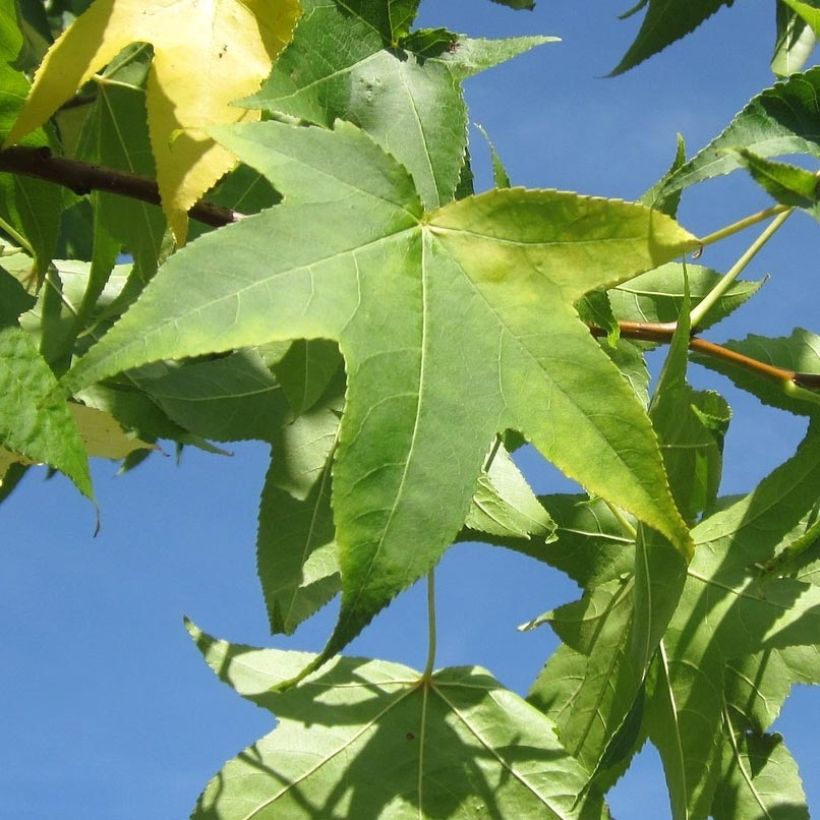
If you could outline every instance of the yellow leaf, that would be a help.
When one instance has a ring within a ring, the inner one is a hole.
[[[127,434],[109,413],[87,406],[69,402],[68,407],[77,425],[85,447],[90,456],[116,460],[123,459],[132,452],[141,449],[155,449],[155,445],[146,442],[133,435]],[[0,446],[0,486],[9,467],[15,463],[32,466],[38,463]]]
[[[254,93],[270,73],[273,62],[289,42],[300,13],[298,0],[98,0],[54,42],[37,72],[27,103],[7,139],[9,145],[44,123],[68,99],[130,43],[145,42],[153,45],[154,57],[147,84],[147,107],[150,131],[163,207],[179,245],[185,242],[188,210],[235,162],[234,157],[208,137],[205,129],[214,124],[258,120],[260,113],[232,106],[230,102]]]
[[[76,424],[87,451],[90,456],[116,460],[123,459],[132,452],[141,449],[155,449],[155,446],[125,432],[113,416],[106,412],[95,408],[71,402],[67,404]]]

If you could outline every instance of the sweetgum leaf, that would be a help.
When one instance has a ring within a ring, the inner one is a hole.
[[[27,240],[34,257],[32,269],[36,279],[41,282],[57,246],[64,193],[59,186],[40,180],[3,172],[0,176],[0,217]],[[8,52],[4,59],[0,59],[0,86],[3,92],[0,96],[0,139],[5,139],[23,106],[30,87],[29,82],[24,74],[7,63],[18,55]],[[6,29],[7,47],[12,50],[19,45],[15,5],[11,0],[4,0],[0,5],[0,21]],[[26,146],[43,149],[51,148],[51,142],[44,129],[37,129],[21,142]]]
[[[348,120],[366,131],[410,171],[425,206],[431,209],[452,200],[464,160],[466,141],[466,110],[459,82],[466,74],[455,69],[448,57],[456,58],[462,47],[457,38],[440,53],[441,60],[396,47],[395,2],[388,0],[350,6],[330,0],[306,0],[302,19],[292,42],[259,92],[241,104],[276,111],[329,127],[337,119]],[[532,38],[521,42],[502,41],[497,52],[485,55],[481,70],[491,67],[547,40]],[[405,37],[402,43],[408,50],[416,41]]]
[[[815,0],[781,0],[788,6],[810,26],[816,36],[820,37],[820,7]]]
[[[797,765],[780,735],[759,735],[732,731],[731,725],[727,725],[727,737],[721,760],[721,772],[710,815],[715,820],[733,820],[744,817],[766,817],[775,820],[809,820],[809,813]]]
[[[767,477],[752,494],[704,520],[693,532],[697,546],[679,606],[661,643],[655,667],[654,685],[647,706],[649,736],[661,753],[675,817],[708,816],[718,776],[718,765],[725,740],[723,674],[728,660],[757,653],[764,649],[816,644],[820,628],[820,587],[796,579],[763,577],[755,565],[773,555],[783,537],[816,505],[820,478],[820,433],[813,426],[795,456]]]
[[[721,278],[721,274],[711,269],[699,265],[674,263],[666,264],[618,285],[608,291],[609,300],[613,313],[618,320],[635,322],[662,323],[675,322],[680,314],[684,296],[684,279],[688,280],[691,302],[694,307],[708,294]],[[739,308],[759,290],[764,281],[749,281],[739,280],[732,285],[708,313],[699,329],[707,329]]]
[[[739,153],[742,165],[746,167],[753,179],[774,199],[789,206],[804,209],[820,221],[820,175],[794,165],[768,160],[747,150],[740,150]]]
[[[215,4],[183,0],[171,2],[135,0],[98,0],[53,43],[36,74],[31,93],[21,114],[6,141],[12,144],[45,122],[66,101],[125,47],[136,42],[150,43],[155,51],[147,85],[147,109],[151,139],[163,206],[178,242],[184,243],[187,232],[186,212],[234,163],[233,157],[210,138],[205,130],[213,124],[252,121],[259,115],[230,105],[235,99],[254,92],[270,71],[271,65],[290,39],[300,10],[296,0],[254,0],[247,2],[228,0]]]
[[[547,663],[527,698],[556,720],[565,747],[582,762],[602,788],[615,781],[640,742],[646,676],[657,647],[678,604],[686,578],[684,561],[663,538],[639,523],[634,541],[627,550],[631,560],[626,567],[622,556],[618,575],[598,576],[594,585],[588,581],[583,598],[537,620],[548,621],[565,644]],[[715,443],[691,406],[698,396],[685,382],[689,329],[686,321],[688,301],[684,293],[683,313],[649,411],[659,437],[673,493],[682,509],[692,516],[691,501],[702,471],[697,459]],[[593,521],[591,544],[596,563],[609,552],[601,525]],[[559,518],[559,545],[563,535]]]
[[[192,815],[196,818],[273,818],[297,816],[371,818],[445,817],[462,819],[488,817],[597,818],[607,816],[599,798],[575,803],[587,774],[555,739],[553,722],[497,682],[488,672],[477,667],[446,668],[428,677],[398,663],[341,657],[284,694],[269,691],[314,659],[309,654],[258,649],[216,640],[189,624],[188,629],[208,663],[220,679],[244,697],[278,716],[277,728],[229,761],[204,790]]]
[[[734,0],[648,0],[648,8],[637,37],[611,75],[618,75],[637,65],[693,31],[723,6],[731,6]]]
[[[814,157],[820,156],[820,65],[802,73],[794,74],[757,95],[736,115],[724,131],[670,177],[664,190],[668,193],[735,170],[743,165],[737,154],[725,149],[747,149],[763,157],[768,157],[786,154],[807,154]]]
[[[34,339],[25,331],[13,325],[0,328],[0,447],[20,456],[29,463],[45,463],[67,475],[83,494],[92,499],[92,489],[86,451],[75,422],[63,397],[58,394],[56,378],[38,351]]]
[[[408,173],[357,128],[339,122],[335,131],[291,126],[272,121],[219,134],[242,159],[276,181],[286,197],[281,205],[196,240],[187,252],[175,254],[154,278],[135,306],[77,367],[66,383],[73,389],[153,360],[202,354],[296,337],[337,339],[347,365],[348,391],[332,487],[344,591],[340,623],[327,651],[343,647],[395,594],[433,567],[463,524],[490,442],[497,433],[516,428],[565,473],[666,533],[683,553],[689,553],[689,535],[669,496],[655,439],[640,404],[570,307],[586,290],[614,284],[677,255],[698,242],[673,221],[642,206],[552,191],[498,190],[424,213]]]
[[[771,64],[772,72],[781,78],[802,70],[813,50],[816,43],[816,34],[803,15],[799,14],[796,9],[802,7],[810,13],[818,13],[808,5],[790,0],[777,3],[776,14],[776,40]]]
[[[156,178],[156,167],[152,156],[147,122],[146,99],[144,87],[150,64],[150,50],[142,46],[143,55],[127,51],[127,59],[116,59],[103,73],[104,80],[97,83],[96,97],[87,118],[77,149],[77,158],[93,164]],[[96,219],[95,242],[101,229],[117,240],[133,258],[141,276],[146,282],[156,270],[166,224],[163,213],[157,206],[126,197],[95,191],[92,196]]]

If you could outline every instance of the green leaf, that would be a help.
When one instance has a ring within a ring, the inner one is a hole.
[[[482,471],[465,523],[471,530],[496,536],[529,539],[533,535],[537,543],[543,544],[554,539],[556,525],[542,505],[538,501],[530,487],[503,446],[499,446],[494,452],[489,471]]]
[[[489,443],[497,433],[516,428],[568,475],[667,533],[682,551],[688,551],[689,536],[669,497],[654,436],[637,400],[570,307],[584,291],[623,280],[695,246],[697,241],[668,218],[637,205],[556,192],[508,189],[461,200],[426,215],[406,173],[359,130],[340,122],[335,131],[295,127],[272,121],[221,134],[229,147],[285,190],[285,203],[204,237],[170,259],[132,310],[77,367],[66,383],[75,388],[149,361],[219,351],[295,337],[336,339],[345,358],[349,382],[333,490],[344,592],[340,625],[330,647],[338,650],[397,593],[431,568],[456,535],[465,518]],[[223,276],[228,263],[235,275]]]
[[[25,331],[15,326],[0,328],[0,447],[19,455],[28,462],[45,463],[67,475],[88,499],[93,496],[86,452],[77,427],[65,400],[57,389],[57,380],[43,358],[39,354],[33,338]]]
[[[42,281],[56,248],[63,203],[63,191],[59,186],[40,180],[8,173],[0,173],[0,230],[8,234],[15,243],[26,248],[34,258],[32,273],[38,282]],[[22,108],[29,89],[29,83],[25,76],[0,59],[0,139],[4,139]],[[51,142],[44,129],[38,129],[21,141],[22,145],[51,151]]]
[[[220,441],[260,440],[272,441],[277,434],[277,430],[289,414],[289,408],[281,387],[255,351],[243,350],[226,357],[208,361],[187,364],[171,368],[160,365],[154,373],[150,367],[136,376],[138,384],[155,400],[168,416],[182,427],[199,436]]]
[[[649,206],[654,207],[672,217],[676,217],[682,193],[681,191],[675,191],[669,194],[664,193],[665,186],[674,173],[686,163],[686,148],[685,141],[682,135],[678,133],[677,140],[676,154],[670,167],[664,176],[641,197],[639,201]]]
[[[485,128],[479,124],[474,125],[481,134],[486,142],[490,152],[493,174],[494,187],[499,188],[507,188],[511,187],[511,183],[509,175],[500,156],[497,151]]]
[[[260,91],[242,104],[279,112],[329,127],[339,118],[360,126],[411,172],[425,207],[432,208],[452,200],[464,161],[466,142],[466,111],[459,83],[465,72],[453,70],[447,49],[439,60],[396,49],[395,3],[390,0],[348,6],[325,0],[308,0],[304,5],[305,12],[291,44]],[[486,57],[482,70],[517,55],[524,47],[513,46]],[[415,2],[407,7],[407,26],[415,13]],[[458,52],[461,45],[455,41],[449,45]],[[405,48],[417,42],[404,38]],[[425,40],[423,52],[430,47]]]
[[[727,662],[724,675],[725,699],[733,723],[759,734],[768,730],[777,718],[793,686],[798,684],[813,685],[820,684],[820,666],[818,662],[819,647],[810,645],[768,649],[762,652],[731,659]]]
[[[650,415],[661,442],[661,449],[673,496],[685,520],[694,525],[700,514],[710,507],[717,497],[722,473],[723,439],[731,417],[731,411],[727,403],[719,394],[709,391],[695,391],[686,382],[690,328],[688,320],[690,303],[686,297],[663,372],[650,409]]]
[[[776,40],[771,65],[772,71],[781,78],[802,70],[813,50],[816,43],[816,34],[806,20],[813,12],[820,20],[820,13],[809,5],[795,0],[783,0],[776,3]],[[798,13],[799,7],[803,13]]]
[[[710,815],[715,820],[732,820],[743,817],[765,817],[774,820],[809,820],[809,812],[797,765],[780,735],[759,735],[732,731],[731,726],[727,726],[727,736],[721,760],[721,771]]]
[[[751,334],[741,341],[730,340],[722,345],[728,349],[770,365],[794,371],[820,375],[820,336],[797,327],[790,336],[770,338]],[[720,358],[693,353],[693,361],[730,378],[734,384],[756,396],[762,403],[800,415],[817,415],[819,410],[817,402],[811,400],[811,393],[820,396],[815,389],[807,394],[797,393],[783,381],[765,378],[751,372],[746,368]]]
[[[497,39],[469,38],[461,35],[454,48],[442,53],[437,59],[448,66],[459,80],[464,80],[544,44],[560,42],[560,38],[549,36],[527,36]]]
[[[614,316],[619,320],[646,323],[675,323],[681,312],[684,292],[684,275],[688,278],[692,306],[696,306],[722,278],[721,274],[709,268],[691,264],[669,263],[618,285],[607,292]],[[735,282],[706,316],[700,330],[707,329],[730,314],[754,295],[763,286],[763,281],[740,281]]]
[[[294,414],[299,415],[311,409],[321,398],[333,378],[344,366],[337,344],[321,339],[315,340],[300,340],[293,343],[287,353],[272,369],[288,400]]]
[[[742,165],[746,167],[753,179],[771,196],[780,203],[806,210],[820,221],[820,175],[793,165],[767,160],[747,150],[739,151]]]
[[[747,149],[763,157],[768,157],[786,154],[805,154],[820,158],[820,132],[817,124],[820,117],[820,65],[802,73],[794,74],[754,97],[734,118],[724,131],[676,172],[667,182],[666,189],[668,193],[735,170],[741,166],[741,161],[737,154],[726,149]]]
[[[20,28],[15,0],[1,0],[0,5],[0,62],[5,63],[14,61],[19,54],[23,43],[23,38]]]
[[[533,10],[535,6],[534,0],[491,0],[498,4],[503,5],[516,10]]]
[[[78,158],[90,163],[152,178],[157,177],[149,139],[144,86],[150,65],[150,49],[142,45],[127,50],[106,68],[97,84],[96,99],[90,110],[78,147]],[[167,222],[160,208],[134,199],[96,191],[91,196],[98,224],[133,256],[141,278],[147,282],[156,270]]]
[[[21,314],[30,309],[36,304],[36,298],[27,292],[17,279],[0,267],[0,327],[16,324],[18,318]]]
[[[733,0],[648,0],[648,8],[637,37],[610,76],[615,76],[632,68],[698,28],[702,23],[722,7],[732,5]]]
[[[270,691],[313,659],[309,654],[257,649],[216,640],[189,625],[188,629],[213,671],[239,694],[278,716],[277,728],[239,754],[214,777],[198,801],[193,818],[295,817],[300,816],[370,818],[446,817],[463,819],[481,817],[600,818],[603,812],[599,799],[574,804],[587,775],[554,737],[553,723],[478,667],[445,668],[426,679],[409,667],[382,661],[340,657],[286,693]]]
[[[661,643],[647,712],[650,737],[661,752],[676,818],[707,816],[714,792],[725,731],[723,677],[727,661],[759,652],[763,649],[816,644],[820,628],[820,588],[792,578],[763,578],[755,565],[774,555],[781,541],[816,503],[820,481],[820,434],[812,428],[794,457],[768,476],[753,493],[703,521],[693,532],[697,545],[680,604]]]
[[[820,37],[820,8],[815,0],[780,0],[788,6],[810,26],[815,35]]]

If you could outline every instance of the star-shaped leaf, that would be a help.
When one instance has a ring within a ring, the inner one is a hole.
[[[184,242],[187,231],[186,211],[235,163],[233,157],[209,137],[206,129],[214,124],[257,120],[259,114],[231,106],[232,101],[254,92],[268,75],[273,62],[290,40],[300,10],[297,0],[218,0],[209,4],[192,0],[149,0],[98,0],[53,43],[36,74],[31,94],[7,141],[13,143],[46,121],[53,112],[131,42],[148,42],[155,50],[147,85],[147,106],[152,146],[164,208],[179,243]]]
[[[72,389],[153,360],[201,354],[297,337],[336,339],[346,362],[348,389],[333,478],[333,503],[343,587],[341,619],[327,652],[338,650],[402,589],[433,567],[463,525],[492,438],[507,429],[517,429],[569,476],[655,527],[689,555],[689,535],[669,495],[654,433],[632,391],[578,318],[571,305],[587,290],[624,280],[696,246],[697,241],[668,217],[639,205],[554,191],[496,190],[425,213],[409,174],[360,130],[340,122],[335,131],[291,126],[272,121],[219,132],[224,143],[286,194],[283,204],[201,238],[169,260],[121,322],[79,364],[66,382]]]
[[[432,209],[452,199],[465,158],[467,115],[460,80],[496,65],[538,45],[556,40],[549,37],[512,38],[494,41],[476,40],[451,34],[450,45],[433,56],[413,52],[413,37],[402,37],[402,23],[410,25],[418,2],[398,4],[393,0],[375,0],[368,3],[333,0],[303,0],[304,15],[290,45],[259,92],[242,104],[279,112],[329,127],[337,119],[349,120],[364,130],[410,171],[425,207]]]
[[[449,668],[426,677],[407,667],[382,661],[342,657],[286,693],[269,692],[315,657],[301,653],[265,650],[218,641],[189,625],[189,631],[215,674],[245,698],[274,713],[279,719],[277,728],[229,761],[204,790],[192,815],[196,818],[272,818],[298,816],[367,818],[480,817],[600,818],[604,812],[599,800],[576,800],[587,777],[581,766],[557,743],[553,722],[497,682],[488,672],[476,667]]]

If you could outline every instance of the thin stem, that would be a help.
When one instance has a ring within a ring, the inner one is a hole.
[[[435,570],[430,570],[427,577],[427,596],[428,618],[428,651],[426,664],[422,677],[423,681],[428,681],[432,676],[435,662],[437,638],[436,629],[435,575]]]
[[[794,208],[788,208],[780,212],[740,257],[737,261],[698,305],[691,311],[690,322],[692,327],[697,327],[705,316],[728,290],[740,274],[768,241],[784,223],[793,212]]]
[[[743,218],[700,239],[702,247],[713,244],[723,239],[733,235],[771,217],[776,216],[786,211],[790,211],[792,207],[782,204],[778,204]]]

